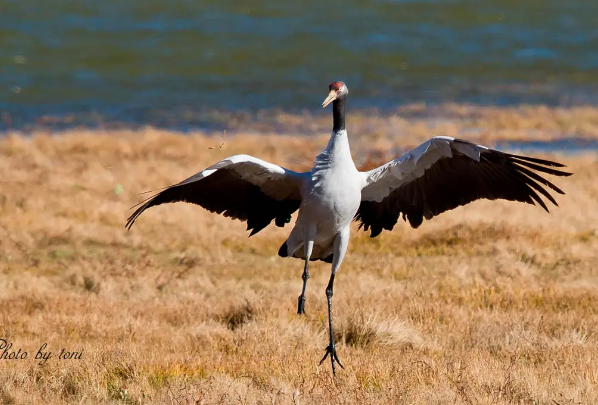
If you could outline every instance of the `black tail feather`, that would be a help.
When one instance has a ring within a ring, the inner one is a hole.
[[[281,257],[288,257],[288,249],[286,241],[285,241],[279,249],[278,254]]]

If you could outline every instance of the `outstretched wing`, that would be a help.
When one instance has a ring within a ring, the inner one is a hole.
[[[535,172],[567,177],[571,174],[553,168],[565,166],[551,161],[505,153],[465,141],[449,137],[434,137],[401,157],[366,173],[367,185],[362,191],[362,201],[355,219],[359,221],[366,231],[371,228],[371,237],[377,236],[383,229],[392,230],[401,213],[414,229],[422,224],[424,218],[428,220],[444,212],[469,203],[478,199],[501,199],[539,205],[547,211],[548,209],[540,194],[554,204],[559,206],[545,187],[561,194],[565,193]]]
[[[197,204],[212,212],[243,221],[247,221],[247,229],[251,231],[250,237],[265,228],[274,220],[277,226],[282,227],[290,221],[291,215],[300,207],[303,173],[297,173],[248,155],[236,155],[222,160],[200,172],[177,184],[169,187],[139,204],[143,204],[127,219],[126,228],[130,229],[138,217],[148,208],[162,204],[182,201]]]

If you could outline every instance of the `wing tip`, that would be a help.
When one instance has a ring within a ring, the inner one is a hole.
[[[137,216],[135,212],[134,214],[129,217],[125,225],[125,229],[129,232],[135,222],[136,218],[137,220],[138,214]]]
[[[151,206],[151,201],[147,201],[144,205],[138,208],[134,213],[129,216],[125,225],[125,229],[130,230],[138,217],[148,208]]]

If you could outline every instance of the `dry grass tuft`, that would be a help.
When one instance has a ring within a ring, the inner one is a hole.
[[[149,209],[129,233],[124,230],[125,220],[141,192],[169,185],[226,156],[245,152],[296,169],[309,168],[315,154],[325,145],[326,136],[309,137],[244,135],[228,138],[223,149],[210,149],[215,139],[198,134],[185,136],[148,129],[136,133],[120,132],[105,134],[77,131],[59,136],[6,137],[0,141],[0,337],[29,353],[26,360],[0,359],[0,403],[247,404],[392,403],[427,404],[589,404],[598,402],[598,166],[597,155],[547,156],[567,163],[576,175],[554,182],[568,193],[550,213],[522,204],[482,201],[444,214],[414,231],[400,220],[395,229],[373,240],[354,226],[350,250],[337,277],[333,306],[340,359],[345,367],[333,381],[328,364],[317,366],[326,346],[327,322],[325,291],[330,265],[314,262],[308,286],[305,317],[296,316],[297,297],[301,288],[301,261],[276,257],[277,250],[290,229],[270,228],[248,240],[244,225],[182,203]],[[508,109],[444,107],[449,120],[424,121],[428,107],[412,107],[386,122],[352,120],[354,152],[358,162],[374,165],[396,153],[395,144],[403,148],[440,133],[472,139],[467,129],[483,128],[476,136],[489,142],[519,136],[553,137],[572,132],[595,135],[596,110]],[[411,134],[399,140],[384,136],[386,126]],[[53,356],[44,362],[34,357],[43,343]],[[62,350],[81,353],[81,359],[58,359]]]
[[[14,397],[4,388],[0,388],[0,402],[4,405],[11,405],[16,403],[16,401]]]
[[[217,319],[221,322],[226,325],[227,328],[233,331],[239,327],[249,322],[254,318],[256,311],[254,307],[249,302],[245,302],[245,303],[239,306],[232,306],[223,314],[218,316]]]
[[[405,322],[400,320],[395,317],[390,317],[380,320],[378,316],[371,312],[366,313],[362,311],[358,311],[358,313],[351,314],[348,318],[343,321],[336,332],[337,335],[335,339],[353,347],[363,347],[380,346],[399,347],[404,345],[408,347],[419,346],[423,345],[423,340],[417,331]]]

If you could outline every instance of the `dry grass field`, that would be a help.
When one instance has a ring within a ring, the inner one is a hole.
[[[575,176],[551,179],[567,193],[549,215],[539,208],[518,203],[480,201],[444,214],[414,231],[401,220],[393,232],[371,239],[355,227],[349,252],[335,282],[334,308],[339,356],[345,367],[334,380],[328,363],[317,366],[326,346],[327,321],[325,291],[330,265],[319,262],[312,266],[304,318],[295,314],[301,286],[302,262],[275,255],[289,230],[273,226],[248,240],[244,224],[208,213],[199,207],[181,203],[151,208],[128,233],[123,227],[131,206],[141,199],[139,193],[172,184],[226,156],[244,152],[296,169],[308,168],[327,139],[327,129],[319,136],[238,135],[225,140],[200,134],[181,135],[148,129],[137,132],[76,130],[56,136],[38,133],[26,138],[15,133],[0,140],[0,337],[28,354],[28,359],[0,359],[0,404],[79,403],[176,404],[598,404],[598,155],[543,155],[566,163]],[[378,123],[381,128],[400,127],[400,138],[392,138],[387,130],[371,131],[357,120],[349,125],[356,162],[369,165],[390,158],[396,145],[412,147],[432,135],[449,134],[492,144],[499,139],[532,136],[552,138],[573,133],[598,138],[598,111],[592,110],[483,110],[477,117],[443,123],[396,118]],[[41,366],[34,356],[42,344],[53,355]],[[58,358],[61,350],[80,352],[80,359]]]

